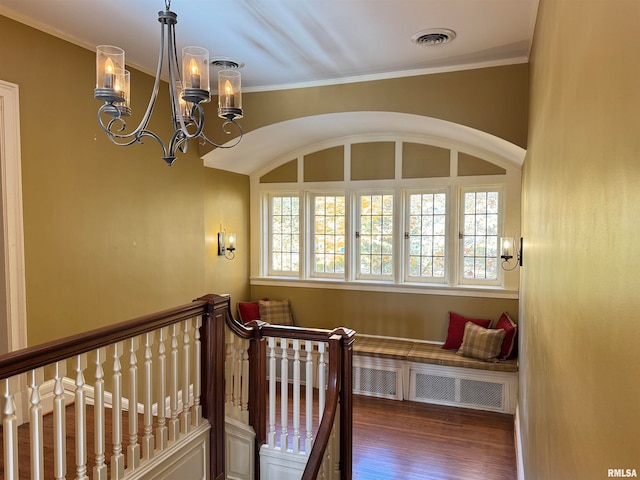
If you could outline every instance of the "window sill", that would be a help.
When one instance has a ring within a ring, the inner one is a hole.
[[[251,285],[303,288],[311,288],[345,290],[387,292],[432,295],[459,296],[510,299],[519,299],[519,292],[515,290],[507,290],[499,286],[476,286],[472,285],[454,286],[431,284],[403,283],[399,284],[387,282],[361,281],[348,282],[331,279],[307,279],[301,280],[296,277],[253,277],[249,280]]]

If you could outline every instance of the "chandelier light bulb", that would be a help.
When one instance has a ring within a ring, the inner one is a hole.
[[[195,59],[191,59],[190,62],[191,87],[191,88],[198,89],[200,88],[200,76],[198,67],[196,62]]]
[[[113,61],[109,57],[105,63],[105,77],[104,84],[105,88],[114,88],[115,78],[114,68]]]

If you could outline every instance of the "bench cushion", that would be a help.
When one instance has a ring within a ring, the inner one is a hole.
[[[483,361],[458,355],[455,351],[442,349],[441,345],[404,339],[389,338],[370,336],[356,335],[354,346],[355,355],[402,360],[413,362],[455,367],[470,368],[493,371],[512,372],[518,372],[517,359],[494,361]]]

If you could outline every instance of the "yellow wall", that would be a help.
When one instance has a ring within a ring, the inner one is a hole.
[[[456,72],[311,88],[305,88],[253,93],[243,93],[244,116],[240,121],[245,132],[283,121],[311,115],[353,111],[386,111],[425,115],[469,126],[497,136],[525,148],[527,140],[528,64],[513,65]],[[210,124],[207,129],[207,136],[218,141],[228,141]],[[210,115],[216,115],[217,103],[213,102],[204,106]],[[202,156],[212,148],[204,145],[201,149]]]
[[[521,371],[520,405],[524,467],[527,480],[552,479],[603,479],[611,468],[634,468],[640,472],[639,410],[640,334],[638,282],[640,263],[637,246],[640,230],[638,211],[640,204],[640,55],[640,3],[636,0],[590,1],[565,0],[541,0],[531,64],[531,88],[529,142],[523,177],[524,265],[521,271]]]
[[[206,291],[221,294],[230,294],[233,303],[240,299],[248,298],[250,294],[249,285],[249,265],[250,257],[249,246],[250,242],[249,213],[249,177],[242,175],[215,169],[205,168],[205,220],[206,270]],[[230,260],[223,256],[218,256],[218,234],[221,225],[229,233],[233,232],[237,234],[237,248],[234,259]]]
[[[448,312],[451,311],[472,317],[498,319],[501,313],[507,311],[513,319],[517,322],[518,304],[517,300],[400,293],[263,286],[252,286],[251,291],[253,299],[267,298],[276,299],[290,298],[292,302],[292,309],[296,325],[311,328],[324,328],[331,329],[341,325],[351,328],[360,333],[445,342],[448,323]]]
[[[19,85],[25,240],[28,336],[30,345],[188,302],[215,287],[236,293],[247,287],[246,266],[243,262],[229,263],[232,270],[223,286],[206,277],[216,273],[205,250],[205,232],[213,231],[205,220],[205,190],[219,186],[213,172],[205,172],[195,143],[169,167],[163,162],[160,146],[148,137],[144,144],[125,148],[112,145],[95,120],[99,103],[92,95],[95,84],[95,53],[76,46],[0,16],[0,79]],[[132,70],[132,105],[135,113],[129,124],[136,126],[144,111],[152,88],[152,78]],[[152,130],[167,138],[170,118],[166,91],[163,87],[151,125]],[[215,210],[220,199],[207,197],[207,211]],[[240,202],[248,202],[247,188],[239,190]],[[237,207],[242,216],[247,206]],[[241,271],[245,279],[239,279],[236,269]]]

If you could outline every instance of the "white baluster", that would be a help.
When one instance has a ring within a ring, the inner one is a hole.
[[[183,322],[183,375],[182,396],[183,404],[181,420],[182,434],[186,434],[190,431],[191,423],[190,398],[190,381],[191,355],[190,332],[192,323],[190,318]]]
[[[18,440],[17,425],[16,408],[13,394],[11,393],[10,380],[5,378],[3,418],[4,463],[4,478],[7,480],[19,480],[18,459]]]
[[[103,347],[96,350],[95,365],[94,404],[94,433],[95,455],[95,464],[93,468],[93,480],[107,480],[107,467],[105,463],[105,437],[104,386],[104,375],[103,364],[106,359],[106,348]]]
[[[226,344],[225,355],[225,416],[232,416],[233,404],[233,371],[234,373],[233,362],[234,357],[233,353],[234,333],[229,329],[226,330],[225,343]]]
[[[293,342],[294,359],[293,370],[293,442],[292,449],[294,453],[300,453],[300,341],[296,339]]]
[[[74,364],[76,376],[75,389],[75,437],[76,459],[76,480],[88,480],[87,469],[87,440],[86,417],[86,401],[84,389],[85,384],[84,371],[87,366],[87,358],[86,354],[76,355]]]
[[[269,373],[269,425],[268,442],[269,448],[275,448],[276,440],[276,429],[275,425],[276,421],[276,361],[275,342],[275,338],[269,336],[268,341]]]
[[[149,332],[145,334],[144,367],[144,423],[142,445],[142,453],[145,460],[153,459],[154,453],[154,445],[152,403],[153,368],[152,356],[153,358],[152,347],[154,340],[154,332]]]
[[[313,420],[312,416],[313,404],[313,360],[312,353],[313,345],[311,341],[305,341],[306,359],[305,363],[306,371],[306,384],[305,407],[306,433],[305,440],[305,452],[308,456],[310,452],[313,444]]]
[[[168,334],[168,329],[166,327],[159,329],[158,364],[158,392],[157,411],[158,421],[156,431],[156,448],[161,451],[167,447],[168,439],[168,432],[166,424],[166,348],[165,344]]]
[[[328,448],[330,452],[329,462],[329,478],[332,479],[339,480],[341,476],[340,473],[340,439],[338,433],[340,430],[340,405],[338,405],[329,443]]]
[[[280,341],[280,345],[282,353],[281,360],[281,429],[280,444],[282,451],[286,451],[288,448],[288,348],[287,339],[281,337]]]
[[[66,374],[66,365],[64,361],[55,363],[53,412],[54,458],[54,475],[57,480],[66,478],[66,417],[63,379]]]
[[[39,389],[43,379],[43,368],[38,368],[31,371],[29,375],[30,381],[30,422],[30,427],[31,479],[34,480],[44,480],[44,456],[43,417],[40,393]]]
[[[122,428],[122,378],[120,357],[124,354],[123,342],[118,342],[113,345],[114,350],[113,355],[112,399],[112,430],[113,452],[111,459],[111,476],[112,480],[121,480],[124,476],[124,458],[122,442],[123,435]]]
[[[174,324],[169,327],[171,334],[170,369],[169,373],[170,377],[169,385],[170,405],[169,434],[169,441],[174,442],[178,440],[180,431],[179,427],[178,408],[179,410],[178,399],[178,383],[179,363],[178,340],[178,324]]]
[[[326,365],[325,356],[325,348],[326,344],[323,342],[319,342],[318,345],[319,360],[318,361],[318,379],[319,411],[319,417],[318,422],[320,423],[322,419],[325,405],[326,388],[325,369]]]
[[[201,367],[201,339],[200,329],[202,325],[202,318],[197,316],[194,333],[194,358],[193,362],[194,366],[193,390],[194,398],[194,404],[192,408],[192,412],[193,426],[196,427],[201,423],[202,418],[201,395],[201,376],[202,372]]]
[[[138,443],[138,414],[137,410],[138,404],[137,390],[138,386],[137,373],[137,357],[136,353],[139,346],[139,342],[138,337],[128,339],[129,355],[129,406],[128,410],[129,438],[129,443],[127,449],[127,465],[130,470],[134,470],[139,467],[140,459],[140,446]]]
[[[241,338],[234,335],[234,345],[233,352],[234,356],[233,361],[234,366],[233,371],[234,384],[233,385],[233,418],[239,421],[241,418],[241,406],[242,396],[241,392],[242,376],[242,358],[243,354],[241,342]]]
[[[249,418],[248,406],[249,392],[249,340],[241,340],[242,350],[242,367],[241,384],[242,388],[241,403],[241,416],[240,420],[248,426]]]

